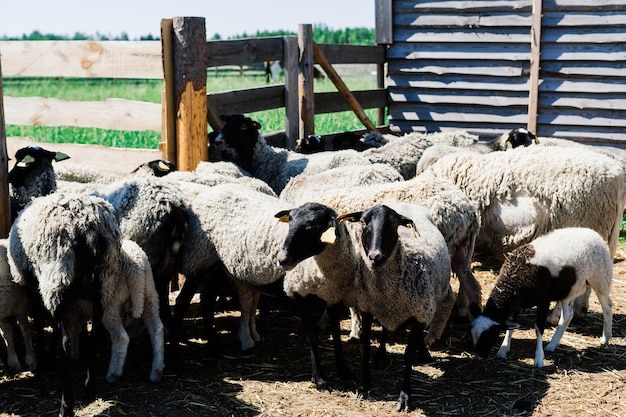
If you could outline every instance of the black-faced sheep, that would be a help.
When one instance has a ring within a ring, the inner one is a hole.
[[[534,363],[535,367],[544,367],[544,352],[542,337],[546,325],[550,302],[559,301],[562,306],[561,316],[556,330],[549,344],[545,347],[545,351],[552,352],[556,349],[563,334],[574,314],[574,300],[585,292],[588,286],[595,291],[602,308],[604,324],[600,342],[608,345],[612,328],[612,304],[610,295],[613,273],[613,262],[605,241],[597,232],[587,228],[564,228],[557,229],[514,250],[507,255],[494,288],[482,312],[477,304],[472,304],[473,314],[477,316],[472,325],[471,333],[477,357],[481,359],[486,358],[491,348],[495,343],[501,331],[506,330],[506,336],[497,354],[497,358],[505,358],[511,344],[512,330],[520,326],[506,321],[511,317],[515,317],[521,308],[537,307],[535,326],[537,341]]]
[[[374,316],[386,330],[394,331],[404,325],[410,325],[411,331],[404,355],[404,369],[402,386],[398,402],[398,411],[408,411],[411,394],[411,371],[416,349],[421,359],[429,358],[428,345],[441,336],[453,307],[455,298],[450,283],[450,259],[446,243],[438,228],[433,224],[427,210],[415,205],[401,204],[393,206],[396,210],[384,205],[378,205],[364,211],[341,215],[338,219],[361,222],[361,230],[357,231],[358,245],[362,269],[357,275],[356,304],[362,315],[363,329],[361,340],[361,377],[359,392],[366,396],[371,386],[371,378],[369,366],[370,337],[372,321]],[[424,340],[423,333],[427,326],[430,330]]]

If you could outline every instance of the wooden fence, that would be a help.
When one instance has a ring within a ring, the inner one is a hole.
[[[398,131],[464,129],[485,137],[499,134],[514,127],[526,126],[541,135],[562,137],[590,143],[626,146],[626,7],[624,0],[518,0],[456,1],[376,0],[378,42],[390,44],[387,54],[390,128]]]

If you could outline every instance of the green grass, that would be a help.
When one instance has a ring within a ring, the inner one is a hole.
[[[623,244],[624,243],[626,243],[626,211],[623,215],[621,224],[621,228],[619,236],[619,242]]]
[[[3,92],[4,96],[25,97],[44,97],[91,101],[102,100],[108,98],[121,98],[131,100],[160,103],[163,80],[86,79],[72,78],[23,78],[5,77],[3,81]],[[152,131],[122,131],[91,128],[6,125],[7,136],[24,136],[43,143],[65,143],[98,144],[106,146],[156,149],[161,139],[161,133]],[[266,85],[264,72],[251,70],[242,73],[238,71],[212,70],[208,72],[207,91],[214,92],[244,89]],[[315,115],[316,133],[322,134],[361,129],[362,125],[354,113],[348,111],[336,113]],[[260,122],[264,133],[285,130],[284,108],[251,113],[248,115]],[[350,90],[363,90],[375,88],[376,84],[375,76],[365,71],[343,75],[343,79]],[[336,91],[334,85],[328,80],[317,80],[314,85],[316,92]],[[367,109],[366,112],[372,121],[376,121],[377,109]]]

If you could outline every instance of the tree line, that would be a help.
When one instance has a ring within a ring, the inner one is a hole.
[[[333,29],[329,28],[325,25],[313,25],[313,40],[318,43],[337,44],[368,45],[375,45],[375,30],[363,27],[339,29]],[[97,33],[93,35],[77,32],[72,36],[44,33],[36,30],[28,34],[24,34],[20,37],[13,37],[1,36],[0,40],[23,40],[27,41],[40,40],[95,40],[99,41],[116,40],[130,40],[128,34],[124,32],[118,35],[110,35]],[[264,37],[297,36],[296,32],[283,30],[273,31],[258,31],[253,34],[244,33],[233,37],[227,39],[234,39]],[[141,36],[138,40],[158,40],[161,38],[150,34],[145,36]],[[220,35],[216,33],[209,40],[220,40],[224,39]]]

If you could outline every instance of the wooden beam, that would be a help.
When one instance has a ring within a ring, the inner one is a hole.
[[[177,162],[176,143],[176,111],[174,61],[173,40],[173,19],[161,19],[161,26],[162,63],[163,67],[164,89],[162,96],[162,141],[159,145],[163,158],[173,163]]]
[[[208,160],[207,96],[206,91],[207,76],[206,57],[206,34],[205,19],[201,17],[173,17],[173,31],[175,84],[174,88],[176,105],[176,146],[177,160],[176,165],[179,170],[195,170],[199,162]]]
[[[299,114],[299,96],[298,92],[299,86],[299,62],[298,39],[294,37],[284,37],[284,55],[283,59],[284,65],[284,96],[285,118],[285,132],[286,140],[285,147],[291,149],[295,149],[296,144],[299,134],[300,119]]]
[[[314,93],[313,84],[314,78],[313,73],[314,68],[313,49],[312,24],[301,24],[298,28],[299,62],[298,89],[300,122],[299,133],[299,138],[304,138],[315,132],[314,125]]]
[[[0,64],[0,201],[1,205],[0,216],[0,238],[4,238],[8,237],[11,224],[10,202],[8,176],[8,163],[6,135],[3,98],[2,75],[2,69]]]
[[[354,96],[322,52],[314,43],[313,45],[313,54],[316,61],[317,61],[343,97],[365,127],[371,132],[380,133],[374,124],[370,120]]]
[[[542,4],[543,0],[533,0],[531,35],[531,47],[530,70],[530,85],[528,111],[528,120],[527,129],[537,135],[537,126],[539,94],[539,74],[541,54],[541,35],[542,13]]]

